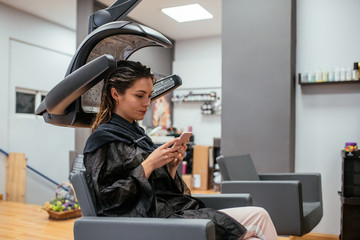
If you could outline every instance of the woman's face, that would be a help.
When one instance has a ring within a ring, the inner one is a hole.
[[[114,112],[122,117],[131,123],[135,120],[142,120],[148,109],[150,105],[150,97],[153,91],[153,83],[151,78],[142,78],[137,80],[131,88],[127,89],[123,95],[118,94],[114,88],[111,91],[112,96],[115,100],[115,107]]]

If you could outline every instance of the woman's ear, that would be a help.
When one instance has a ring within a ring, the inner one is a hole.
[[[117,91],[113,86],[111,89],[111,95],[112,97],[115,101],[116,102],[120,101],[119,100],[119,95]]]

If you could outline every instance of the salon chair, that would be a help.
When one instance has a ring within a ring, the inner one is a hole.
[[[186,239],[207,240],[215,240],[215,230],[214,225],[211,220],[203,219],[176,219],[154,218],[140,218],[118,217],[106,217],[96,216],[94,198],[88,186],[85,172],[75,173],[71,179],[83,216],[74,222],[74,240],[93,240],[97,239],[116,240],[141,240],[146,239],[169,240],[182,240]],[[197,195],[192,195],[203,201],[209,207],[219,209],[234,207],[247,206],[252,205],[252,197],[248,194],[201,194]]]
[[[260,174],[257,173],[250,155],[245,155],[228,157],[220,156],[217,159],[222,177],[221,189],[221,193],[250,193],[253,199],[253,205],[261,207],[267,210],[271,217],[279,235],[284,235],[301,236],[311,231],[320,221],[323,215],[323,210],[321,180],[321,175],[317,173],[282,173]]]

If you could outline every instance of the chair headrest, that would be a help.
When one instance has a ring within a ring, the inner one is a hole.
[[[220,156],[216,159],[219,165],[221,174],[222,174],[223,180],[260,180],[252,160],[250,154],[245,154],[247,155],[235,156],[226,157],[224,156]]]

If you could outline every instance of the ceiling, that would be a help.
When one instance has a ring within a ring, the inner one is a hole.
[[[128,15],[131,19],[148,26],[158,31],[174,40],[181,40],[213,36],[217,36],[221,34],[221,0],[142,0]],[[74,30],[76,25],[76,0],[0,0],[0,2],[31,14]],[[203,20],[190,22],[178,23],[161,12],[161,8],[190,4],[199,3],[213,15],[214,19]],[[97,0],[108,7],[115,2],[115,0]]]

